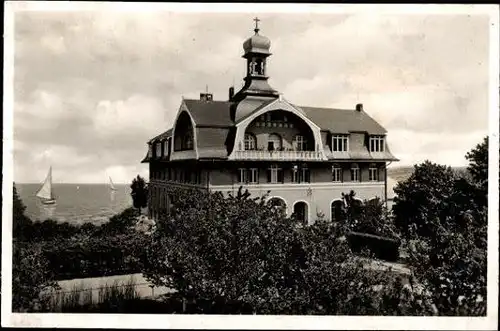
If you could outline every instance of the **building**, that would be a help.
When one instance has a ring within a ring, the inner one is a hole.
[[[353,189],[360,201],[377,198],[387,201],[387,187],[386,164],[397,160],[391,153],[386,142],[386,130],[365,112],[361,103],[350,109],[333,109],[294,105],[269,85],[266,62],[270,54],[270,40],[260,34],[257,19],[254,35],[245,41],[243,45],[247,73],[242,88],[235,93],[234,87],[229,87],[228,100],[216,101],[211,93],[201,93],[199,99],[182,99],[172,128],[150,140],[148,144],[148,154],[142,162],[149,162],[150,176],[150,190],[149,213],[153,219],[170,207],[169,190],[176,187],[191,188],[197,187],[209,190],[236,193],[241,185],[256,197],[270,193],[268,198],[284,207],[288,215],[294,214],[297,218],[305,222],[313,222],[320,215],[334,221],[337,209],[342,204],[341,195]]]

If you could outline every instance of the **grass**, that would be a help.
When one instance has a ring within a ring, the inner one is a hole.
[[[135,287],[137,286],[132,278],[125,284],[121,285],[116,281],[111,285],[106,284],[105,286],[97,289],[84,289],[82,285],[73,287],[71,291],[65,292],[58,292],[52,295],[49,302],[49,312],[74,313],[83,312],[81,313],[92,312],[119,312],[121,306],[125,303],[140,299]],[[97,290],[97,297],[93,294]]]

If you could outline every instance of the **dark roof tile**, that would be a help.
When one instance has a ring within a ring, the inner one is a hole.
[[[387,131],[364,111],[349,110],[345,109],[323,108],[301,106],[297,106],[305,112],[307,116],[323,130],[327,130],[333,133],[365,132],[372,134],[385,134]]]
[[[197,126],[233,126],[234,124],[230,117],[230,107],[232,103],[227,101],[209,101],[190,99],[184,99],[184,103],[185,103]]]

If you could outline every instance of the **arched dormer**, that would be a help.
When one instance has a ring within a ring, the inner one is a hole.
[[[187,111],[181,111],[178,118],[175,126],[174,139],[174,151],[194,150],[194,129],[191,117],[190,116]]]
[[[296,160],[300,159],[307,160],[325,160],[326,158],[323,153],[323,144],[320,132],[320,128],[307,117],[301,109],[294,106],[280,98],[262,107],[256,109],[252,112],[240,119],[236,125],[235,144],[235,148],[230,154],[229,159],[239,159],[244,158],[261,159],[265,158],[285,160],[290,159]],[[251,133],[256,137],[257,143],[257,151],[253,152],[246,151],[239,146],[244,146],[245,135]],[[273,134],[281,136],[281,143],[268,138]],[[276,145],[280,149],[277,151]]]
[[[172,151],[171,160],[190,158],[198,158],[197,139],[196,122],[183,102],[176,117],[172,131]]]

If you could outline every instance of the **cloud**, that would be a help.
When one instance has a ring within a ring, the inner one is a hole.
[[[65,182],[103,182],[111,175],[116,182],[128,181],[137,174],[147,174],[147,165],[139,163],[146,153],[146,141],[170,127],[183,97],[195,98],[207,86],[217,100],[226,100],[230,84],[241,86],[246,67],[241,55],[243,41],[252,35],[252,14],[209,14],[150,12],[118,12],[104,11],[42,12],[26,11],[15,13],[14,156],[16,181],[41,181],[49,164],[53,164],[55,179]],[[261,15],[261,33],[271,39],[271,55],[268,65],[271,86],[284,93],[286,99],[301,105],[349,108],[362,102],[367,112],[387,128],[391,150],[406,164],[428,159],[451,164],[464,164],[463,153],[476,145],[487,132],[488,44],[488,18],[476,15],[410,15],[388,16],[373,15],[293,14],[283,15],[268,13]]]

